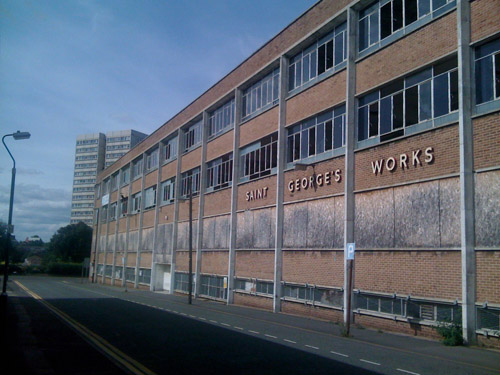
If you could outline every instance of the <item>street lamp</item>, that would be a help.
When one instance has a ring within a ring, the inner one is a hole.
[[[9,211],[7,234],[7,238],[5,252],[4,276],[3,280],[2,295],[1,293],[2,299],[7,299],[7,293],[6,291],[8,275],[9,257],[9,247],[11,244],[11,233],[13,232],[12,219],[13,208],[14,192],[16,169],[16,165],[15,160],[10,151],[5,143],[5,138],[11,136],[16,140],[20,140],[29,139],[31,135],[29,132],[22,132],[18,131],[11,134],[4,135],[2,138],[2,142],[13,161],[10,196]]]

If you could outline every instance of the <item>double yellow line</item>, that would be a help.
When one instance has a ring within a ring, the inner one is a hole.
[[[34,292],[30,290],[20,282],[16,281],[14,282],[27,293],[46,307],[78,333],[83,338],[106,356],[119,367],[135,375],[156,375],[156,374],[112,345],[103,338],[93,332],[72,318],[62,311],[58,309]]]

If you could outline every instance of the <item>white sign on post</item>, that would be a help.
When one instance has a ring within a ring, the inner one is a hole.
[[[348,243],[347,246],[347,260],[354,260],[355,252],[355,243]]]

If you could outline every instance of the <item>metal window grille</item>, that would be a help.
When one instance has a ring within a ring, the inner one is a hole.
[[[209,136],[214,136],[220,133],[226,129],[234,125],[235,103],[234,99],[232,99],[217,109],[210,115],[209,120]]]
[[[189,290],[189,275],[186,273],[182,273],[176,272],[174,278],[174,290],[184,292],[188,292]]]
[[[126,267],[125,275],[126,281],[135,282],[135,268],[133,267]]]
[[[189,194],[189,187],[191,183],[191,194],[194,196],[198,194],[200,189],[200,168],[198,167],[194,169],[186,172],[182,174],[181,183],[181,195],[183,198],[187,198]]]
[[[227,299],[227,288],[224,287],[224,281],[225,277],[217,276],[213,276],[201,275],[200,295],[202,295],[219,299]]]
[[[241,159],[241,171],[240,173],[241,179],[247,179],[251,180],[271,174],[273,169],[277,167],[277,134],[275,134],[259,142],[261,146],[254,150],[246,152],[242,152]]]
[[[200,121],[195,124],[190,126],[186,131],[184,135],[184,143],[185,141],[184,147],[185,151],[195,147],[196,146],[201,143],[202,129],[202,121]]]
[[[139,269],[138,282],[140,283],[149,285],[151,282],[151,269],[147,269],[141,268]]]
[[[231,185],[232,179],[232,171],[233,165],[232,154],[230,154],[213,161],[208,164],[207,173],[207,180],[206,187],[215,190],[217,190]]]

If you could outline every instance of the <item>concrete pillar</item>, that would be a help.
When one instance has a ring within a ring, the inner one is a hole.
[[[179,202],[178,198],[180,197],[181,189],[181,176],[182,148],[183,142],[182,142],[184,133],[182,129],[179,128],[177,138],[177,164],[175,184],[174,216],[173,222],[172,235],[172,243],[171,266],[171,283],[170,294],[174,294],[175,282],[175,269],[176,256],[177,242],[178,230],[179,208]]]
[[[119,212],[120,199],[121,187],[120,185],[122,170],[120,169],[117,176],[117,206],[115,212],[115,231],[114,246],[113,257],[112,274],[111,285],[115,285],[115,278],[116,258],[117,246],[118,240],[119,218],[118,212]]]
[[[162,144],[161,141],[158,145],[158,164],[156,197],[155,214],[154,225],[153,242],[153,246],[151,268],[151,274],[150,291],[155,291],[156,273],[156,262],[155,260],[157,248],[157,234],[159,218],[159,212],[161,200],[161,191],[162,169],[162,165],[161,161],[162,155]]]
[[[100,248],[99,242],[101,219],[100,214],[101,216],[101,210],[102,209],[99,208],[95,209],[96,219],[95,231],[96,235],[94,244],[92,244],[94,253],[94,260],[92,280],[93,283],[97,283],[97,272],[98,256],[99,246]]]
[[[462,288],[462,316],[463,336],[466,343],[471,344],[476,341],[476,311],[475,307],[476,293],[476,272],[475,247],[474,182],[473,135],[472,116],[472,96],[471,83],[472,59],[470,43],[471,39],[470,22],[470,5],[469,0],[457,0],[458,66],[459,102],[459,130],[460,152],[460,193],[461,231]]]
[[[348,276],[348,263],[346,259],[346,255],[347,243],[354,243],[354,229],[355,207],[354,184],[354,172],[355,164],[354,160],[355,130],[355,102],[356,80],[356,67],[355,60],[356,54],[357,20],[357,13],[349,7],[347,17],[347,73],[346,96],[346,128],[345,161],[344,192],[344,291],[344,323],[349,318],[347,309],[345,307],[348,306],[348,298],[352,298],[352,294],[347,293],[348,285],[349,281]],[[354,284],[354,275],[352,278]],[[353,268],[352,272],[354,272],[354,263]]]
[[[288,91],[288,59],[284,56],[280,56],[280,81],[279,98],[278,141],[277,170],[276,203],[275,249],[274,266],[274,281],[273,312],[281,312],[281,307],[282,289],[281,285],[282,277],[282,258],[283,236],[283,222],[284,210],[283,206],[284,188],[284,171],[286,163],[286,144],[287,136],[285,127],[286,123],[286,98]]]
[[[233,136],[233,170],[232,175],[233,177],[231,195],[231,203],[230,232],[228,268],[228,281],[227,304],[232,304],[234,301],[235,254],[236,250],[237,224],[237,211],[238,193],[239,171],[239,161],[240,126],[242,114],[242,94],[241,90],[237,88],[235,91],[235,118]]]
[[[108,240],[109,224],[109,211],[110,205],[109,201],[108,201],[106,213],[106,217],[102,219],[105,220],[106,226],[105,237],[105,241],[103,257],[103,274],[101,280],[101,284],[104,284],[106,271],[107,261],[106,263],[107,257]],[[111,194],[108,190],[108,195],[110,196]]]
[[[126,235],[124,255],[123,269],[123,273],[122,286],[126,286],[126,271],[128,260],[129,233],[130,229],[130,216],[131,204],[132,182],[131,174],[132,172],[132,163],[130,162],[128,166],[129,168],[129,172],[128,195],[127,207],[126,220]]]
[[[139,279],[139,273],[141,258],[141,251],[143,219],[145,203],[144,187],[145,187],[146,162],[146,154],[145,151],[142,155],[142,165],[141,188],[141,200],[139,217],[138,240],[137,254],[136,261],[135,274],[135,278],[134,287],[138,289]]]
[[[203,239],[203,225],[204,207],[206,184],[206,180],[207,168],[206,164],[207,144],[209,121],[209,115],[207,111],[203,111],[202,130],[202,149],[201,156],[200,179],[199,205],[197,227],[196,250],[195,280],[194,297],[198,297],[200,289],[202,253]]]

